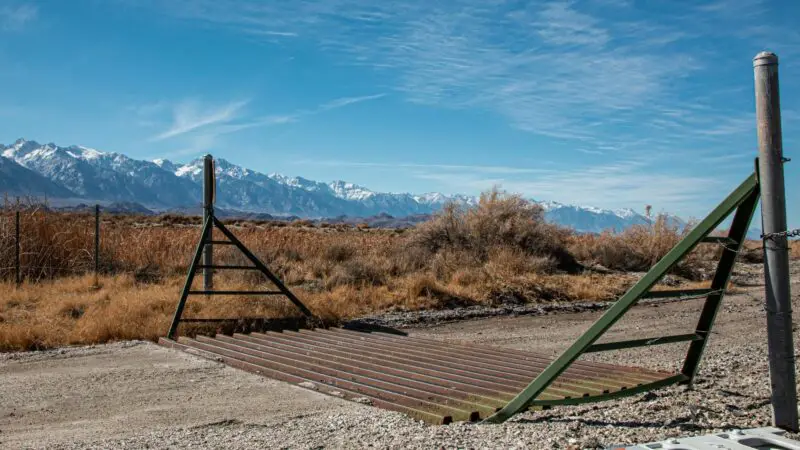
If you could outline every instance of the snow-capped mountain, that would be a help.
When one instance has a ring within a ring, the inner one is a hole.
[[[105,152],[82,146],[62,147],[52,143],[44,144],[21,139],[9,146],[0,145],[0,193],[35,195],[46,195],[52,198],[75,199],[84,202],[132,202],[157,210],[200,206],[203,160],[199,158],[184,164],[162,159],[151,161],[136,160],[119,153]],[[436,213],[448,201],[470,206],[479,202],[476,197],[463,195],[388,193],[376,192],[359,185],[339,180],[327,183],[273,173],[268,175],[239,166],[219,157],[216,161],[217,205],[228,210],[314,218],[348,216],[359,217],[386,214],[396,217]],[[571,227],[580,232],[597,232],[610,228],[620,230],[632,225],[647,222],[645,217],[629,209],[615,211],[567,205],[554,202],[539,202],[548,220]]]
[[[538,202],[538,204],[544,208],[546,220],[561,224],[568,224],[578,232],[597,232],[608,229],[620,231],[632,225],[649,223],[647,218],[629,209],[615,210],[607,210],[594,207],[587,207],[568,205],[550,201]]]
[[[12,160],[0,155],[0,195],[7,193],[15,194],[25,196],[29,195],[62,198],[71,197],[73,194],[67,189],[53,182],[47,178],[37,173],[18,164]]]
[[[80,146],[60,147],[53,143],[42,145],[34,141],[27,141],[20,139],[8,147],[0,146],[2,156],[11,160],[22,166],[35,172],[67,190],[75,197],[93,200],[118,201],[135,201],[145,205],[162,206],[177,204],[187,204],[199,201],[200,197],[195,184],[179,178],[153,162],[136,160],[119,153],[107,153]]]

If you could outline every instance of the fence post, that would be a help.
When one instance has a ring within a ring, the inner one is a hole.
[[[205,224],[213,214],[213,210],[215,182],[214,164],[212,155],[208,154],[204,156],[203,211],[203,216]],[[213,269],[209,268],[213,263],[213,244],[207,243],[204,248],[203,259],[203,263],[206,267],[203,271],[203,282],[204,290],[211,290],[213,287]],[[213,235],[213,226],[209,232],[208,240],[211,240]]]
[[[18,208],[15,212],[15,281],[17,286],[21,285],[22,278],[21,276],[20,253],[20,212]]]
[[[759,179],[762,203],[762,218],[766,301],[768,350],[772,393],[773,422],[776,427],[798,432],[798,418],[795,365],[792,329],[792,316],[789,273],[788,240],[785,234],[776,234],[787,230],[783,165],[782,140],[778,72],[778,58],[774,53],[761,52],[754,59],[755,97],[759,152]]]
[[[95,286],[99,286],[99,275],[100,263],[99,259],[100,235],[100,205],[96,203],[95,208],[95,224],[94,247],[94,282]]]

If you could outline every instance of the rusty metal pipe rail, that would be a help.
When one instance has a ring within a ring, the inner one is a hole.
[[[520,369],[529,382],[530,369],[542,369],[552,360],[540,355],[521,352],[512,356],[503,355],[507,350],[481,346],[478,351],[473,347],[454,348],[452,343],[445,351],[441,342],[413,337],[403,337],[381,333],[371,333],[375,338],[396,343],[405,341],[417,348],[424,348],[433,352],[439,353],[443,351],[451,355],[468,355],[475,358],[479,361],[491,364],[499,364]],[[573,379],[591,380],[598,384],[598,374],[613,374],[613,380],[621,380],[632,385],[644,384],[658,378],[651,375],[642,375],[639,369],[593,363],[576,363],[565,372]],[[336,328],[331,330],[338,332],[365,334]],[[319,330],[323,332],[328,330]]]
[[[418,341],[407,343],[396,339],[392,342],[385,342],[378,336],[374,336],[370,345],[374,345],[378,348],[400,348],[412,355],[434,356],[438,360],[457,363],[468,362],[478,368],[484,369],[489,373],[495,373],[502,377],[516,380],[526,383],[530,381],[531,372],[544,370],[546,363],[534,362],[528,365],[524,365],[499,358],[492,358],[488,352],[479,356],[450,347],[443,349],[441,344],[429,344]],[[634,381],[617,373],[612,375],[607,369],[596,369],[592,372],[587,371],[581,372],[577,368],[567,374],[563,381],[565,389],[571,386],[583,389],[597,390],[600,394],[604,389],[617,384],[610,384],[606,382],[609,378],[623,381],[632,385],[640,384],[651,381],[654,377]],[[322,334],[334,333],[327,330],[318,330]],[[344,333],[354,333],[345,330]],[[373,342],[380,342],[380,344],[373,344]],[[300,333],[307,332],[301,329]],[[357,342],[353,340],[348,342]]]
[[[162,338],[161,343],[222,361],[235,367],[304,386],[310,381],[319,391],[350,399],[364,397],[375,406],[400,411],[425,421],[439,424],[451,421],[475,421],[489,418],[505,405],[534,377],[546,367],[546,357],[525,352],[511,352],[474,346],[446,344],[420,338],[337,329],[308,330],[210,336],[199,336],[194,339],[181,337],[178,342]],[[625,395],[661,382],[673,374],[651,371],[635,371],[602,364],[584,363],[554,382],[537,400],[536,407],[591,401],[606,397]]]

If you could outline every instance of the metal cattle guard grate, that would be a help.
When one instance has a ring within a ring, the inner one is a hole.
[[[278,291],[258,293],[284,295],[314,324],[313,314],[209,211],[170,330],[159,343],[216,359],[235,367],[339,396],[406,413],[429,422],[442,424],[462,420],[500,422],[530,407],[545,407],[607,400],[679,383],[691,383],[695,376],[736,259],[745,237],[759,197],[759,184],[754,173],[750,176],[620,298],[572,345],[557,358],[520,351],[459,344],[448,344],[411,337],[337,329],[325,329],[225,335],[175,338],[188,294],[210,295],[212,291],[191,291],[195,271],[205,267],[199,264],[203,247],[209,242],[234,245],[254,264],[246,268],[260,271],[278,287]],[[640,299],[697,296],[706,298],[694,333],[613,342],[595,343]],[[681,372],[675,373],[576,361],[584,353],[614,350],[688,341],[689,347]],[[721,257],[710,287],[706,289],[651,291],[652,287],[676,264],[701,242],[722,245]],[[708,236],[731,213],[733,217],[727,236]],[[219,228],[228,241],[211,241],[211,227]],[[218,269],[234,267],[212,266]]]
[[[378,332],[362,332],[336,328],[324,329],[242,334],[230,336],[180,338],[178,342],[162,339],[161,344],[191,351],[214,358],[234,367],[318,390],[325,393],[405,413],[415,418],[436,424],[446,424],[452,421],[476,421],[490,416],[501,408],[550,362],[550,357],[522,351],[457,344],[445,344],[436,341]],[[681,379],[683,375],[586,362],[574,364],[539,396],[541,405],[595,401],[600,397],[607,398],[645,391]]]

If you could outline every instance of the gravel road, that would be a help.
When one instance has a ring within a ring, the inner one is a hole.
[[[673,437],[769,425],[770,419],[763,286],[751,286],[727,297],[694,390],[674,387],[617,401],[521,414],[503,425],[457,424],[433,427],[410,419],[404,415],[350,402],[233,369],[217,363],[144,342],[131,342],[39,352],[0,354],[0,448],[303,448],[601,448],[615,444],[652,441]],[[514,317],[496,317],[408,329],[410,334],[450,342],[465,342],[529,350],[555,355],[580,335],[602,312],[591,311]],[[611,330],[608,340],[691,332],[702,302],[692,301],[637,307]],[[593,359],[623,364],[676,370],[685,354],[685,344],[676,344],[644,349],[590,355]],[[793,292],[800,293],[800,283],[793,279]]]

